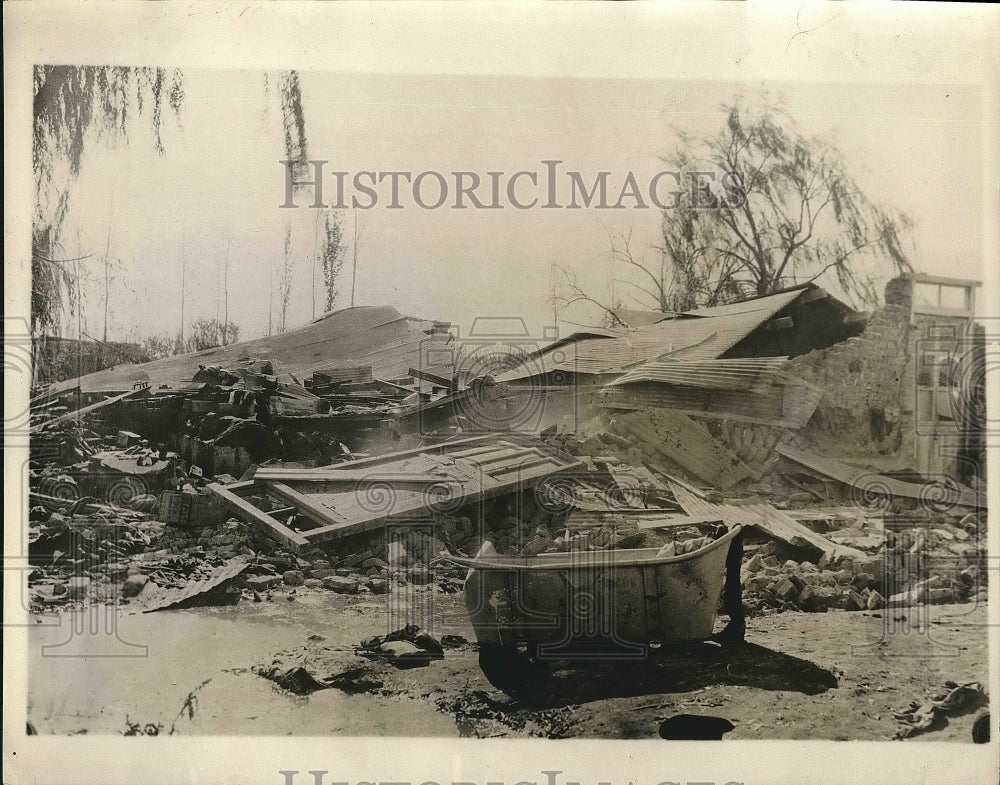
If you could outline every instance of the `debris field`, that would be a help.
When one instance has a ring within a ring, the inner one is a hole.
[[[405,698],[453,721],[457,735],[736,737],[931,738],[954,722],[965,724],[986,705],[983,628],[962,627],[954,645],[971,653],[951,677],[943,667],[916,669],[911,658],[927,657],[927,631],[943,619],[984,613],[987,597],[986,503],[981,441],[970,430],[982,413],[949,405],[968,384],[951,366],[928,377],[913,349],[921,327],[905,280],[891,283],[882,310],[860,315],[812,284],[740,303],[640,320],[637,326],[575,334],[535,348],[459,345],[445,323],[403,317],[390,308],[353,308],[332,313],[289,333],[138,365],[119,366],[39,388],[32,398],[26,600],[38,620],[106,608],[147,628],[173,612],[258,617],[310,618],[328,608],[325,623],[341,632],[289,638],[276,627],[270,647],[243,653],[238,678],[265,681],[281,694],[312,697],[330,690],[356,696]],[[893,632],[904,619],[913,623],[920,639],[888,706],[853,735],[836,724],[824,729],[803,718],[830,703],[868,710],[864,695],[892,681],[903,660],[885,656],[911,639]],[[765,722],[749,709],[758,690],[788,697],[787,721]],[[34,723],[40,732],[67,732],[64,720],[44,708],[44,687],[34,685]],[[931,444],[920,435],[929,400],[936,430]],[[930,448],[951,437],[951,452]]]

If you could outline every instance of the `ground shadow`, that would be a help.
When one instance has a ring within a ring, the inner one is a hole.
[[[664,693],[685,692],[716,685],[748,686],[768,690],[793,691],[811,695],[838,687],[838,681],[832,672],[812,662],[753,644],[724,647],[709,643],[664,646],[642,660],[555,660],[525,676],[521,685],[513,690],[517,699],[525,705],[542,704],[551,707],[606,699]]]

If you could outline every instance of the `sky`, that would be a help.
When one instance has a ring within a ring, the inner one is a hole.
[[[400,180],[400,209],[390,209],[390,182],[376,186],[379,201],[372,209],[340,210],[349,246],[358,228],[355,304],[390,304],[406,315],[449,320],[468,332],[477,316],[523,317],[533,335],[558,322],[563,330],[594,321],[595,313],[581,305],[556,315],[550,301],[557,265],[573,270],[583,288],[609,302],[614,278],[617,299],[639,307],[643,296],[611,265],[609,233],[632,231],[634,254],[656,264],[660,213],[648,198],[643,210],[630,198],[625,209],[512,209],[505,183],[519,169],[538,173],[538,189],[522,176],[514,193],[521,204],[545,195],[546,161],[557,160],[558,203],[570,202],[568,171],[577,171],[588,188],[601,171],[607,171],[611,204],[631,171],[643,190],[676,143],[678,129],[700,137],[722,127],[721,105],[741,94],[754,102],[763,91],[782,102],[801,132],[834,141],[863,188],[873,199],[909,213],[916,222],[907,245],[918,271],[982,279],[981,190],[967,187],[979,179],[981,118],[977,90],[966,86],[758,83],[467,76],[366,75],[304,72],[301,81],[309,158],[324,160],[324,200],[335,201],[334,171],[346,171],[346,202],[368,199],[350,186],[356,171],[444,172],[450,199],[440,209],[422,209],[413,199],[412,186]],[[313,264],[320,211],[311,208],[311,190],[297,195],[298,209],[285,209],[285,169],[280,104],[273,72],[266,92],[264,71],[185,69],[185,101],[178,117],[165,113],[162,156],[155,153],[147,123],[136,122],[126,142],[90,141],[79,179],[71,184],[71,208],[63,230],[67,253],[94,254],[85,264],[83,332],[98,338],[104,335],[104,251],[112,258],[107,335],[113,341],[176,333],[180,329],[182,278],[185,332],[197,318],[218,318],[226,312],[223,281],[228,258],[228,314],[247,338],[279,327],[278,287],[286,227],[291,227],[293,275],[286,327],[300,326],[324,311],[321,273]],[[455,170],[480,174],[480,202],[490,203],[488,171],[502,171],[500,210],[453,209]],[[349,306],[354,250],[349,247],[337,307]],[[423,204],[435,203],[439,187],[432,176],[420,185]]]
[[[230,316],[252,337],[266,330],[270,271],[279,266],[288,212],[277,209],[283,195],[278,105],[264,102],[262,69],[300,68],[311,154],[343,169],[530,168],[551,155],[584,172],[651,169],[678,125],[696,131],[718,125],[717,106],[737,89],[779,92],[804,132],[833,134],[858,178],[878,198],[914,215],[914,265],[925,271],[985,279],[989,313],[1000,314],[1000,294],[980,268],[1000,258],[997,193],[1000,63],[995,5],[882,3],[292,3],[42,3],[4,5],[5,191],[5,319],[27,316],[31,236],[31,68],[35,63],[182,65],[189,90],[179,128],[167,123],[164,157],[152,155],[150,140],[137,131],[128,146],[88,153],[66,225],[71,250],[79,227],[81,250],[101,254],[106,243],[127,265],[111,293],[109,339],[176,332],[179,322],[181,263],[185,259],[186,319],[215,315],[219,306],[218,271],[230,249]],[[446,739],[394,739],[391,757],[372,739],[291,740],[280,747],[266,739],[227,736],[224,745],[191,738],[160,749],[59,739],[18,748],[19,771],[46,771],[46,781],[135,782],[137,772],[197,773],[199,781],[264,781],[292,763],[304,771],[335,760],[339,780],[408,780],[415,768],[452,780],[521,779],[558,767],[563,781],[676,779],[779,781],[793,766],[818,780],[864,780],[873,770],[891,782],[968,780],[971,767],[995,772],[995,756],[935,745],[852,749],[835,768],[810,765],[833,747],[771,744],[738,746],[736,757],[651,753],[643,741],[559,748],[506,739],[503,751],[459,748]],[[571,265],[585,284],[608,288],[606,211],[404,211],[370,210],[361,215],[357,303],[388,303],[412,315],[454,320],[467,328],[477,314],[524,314],[533,331],[547,322],[551,264]],[[26,453],[5,428],[5,520],[24,520]],[[300,254],[289,324],[301,324],[312,314],[308,289],[309,211],[301,209],[295,237]],[[5,671],[14,673],[3,707],[17,719],[27,690],[16,655],[27,643],[16,624],[5,631]],[[31,367],[16,368],[12,352],[5,379],[5,412],[27,411]],[[614,219],[634,229],[637,246],[655,242],[656,211],[625,211]],[[104,322],[100,283],[88,292],[87,331],[99,335]],[[17,619],[17,570],[8,570],[7,612]],[[20,527],[7,526],[4,553],[23,553]],[[5,344],[24,338],[6,324]]]

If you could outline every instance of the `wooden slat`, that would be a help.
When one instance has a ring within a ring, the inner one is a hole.
[[[818,555],[824,554],[854,558],[860,558],[865,555],[857,549],[837,544],[812,530],[768,504],[744,505],[726,505],[716,504],[698,498],[680,486],[671,483],[671,490],[677,500],[690,516],[719,516],[729,526],[741,524],[755,527],[769,536],[794,547],[812,550]]]
[[[252,479],[233,483],[222,486],[228,491],[239,496],[252,492],[256,488],[256,484]]]
[[[652,530],[693,525],[720,524],[724,524],[722,517],[717,515],[703,515],[701,516],[667,516],[657,519],[640,520],[636,522],[640,530]]]
[[[466,460],[485,470],[493,464],[501,463],[506,460],[523,454],[523,448],[516,447],[509,447],[502,443],[498,448],[491,452],[482,454]]]
[[[320,526],[301,533],[308,542],[320,542],[379,527],[387,520],[418,514],[425,515],[432,511],[433,499],[427,492],[430,487],[444,484],[452,486],[455,503],[469,504],[491,496],[532,486],[548,475],[581,466],[579,460],[552,452],[539,443],[519,445],[519,436],[497,440],[496,434],[436,446],[439,450],[425,448],[386,455],[364,462],[364,471],[358,471],[359,461],[318,470],[258,472],[254,482],[269,494],[293,506]],[[366,502],[365,492],[381,483],[389,484],[391,492],[386,506]],[[449,453],[449,447],[457,447],[466,454],[460,456]]]
[[[453,389],[455,385],[453,380],[436,375],[420,369],[410,368],[408,372],[410,376],[429,382],[435,385],[440,386],[449,391]]]
[[[372,384],[377,388],[387,393],[400,397],[405,397],[417,391],[414,389],[388,381],[380,379],[373,379]]]
[[[661,475],[667,480],[685,489],[701,499],[706,499],[705,493],[699,489],[668,473],[660,465],[653,463],[649,463],[650,468]]]
[[[529,469],[533,469],[539,466],[553,463],[551,457],[541,455],[528,458],[496,468],[492,467],[486,470],[488,474],[498,479],[503,476],[511,474],[521,474]],[[559,467],[555,468],[558,472]]]
[[[822,397],[820,390],[802,384],[774,385],[764,394],[712,389],[708,390],[650,383],[637,383],[618,387],[606,387],[599,392],[598,401],[603,408],[615,411],[632,411],[650,409],[666,409],[693,416],[769,425],[782,428],[799,429],[808,422]]]
[[[266,535],[275,539],[296,552],[302,547],[308,544],[308,540],[299,533],[259,509],[233,491],[233,485],[225,486],[214,483],[208,486],[209,491],[217,497],[225,507],[237,515],[240,519],[257,527]]]
[[[50,419],[31,428],[31,433],[36,433],[46,429],[51,426],[65,421],[78,418],[119,402],[149,391],[149,387],[140,387],[83,407],[75,411],[67,413]]]
[[[279,469],[260,468],[253,477],[256,482],[310,482],[334,484],[342,484],[372,482],[402,482],[427,484],[440,480],[440,476],[435,474],[382,471],[375,468],[362,471],[348,470],[321,472],[315,470]]]
[[[318,543],[361,532],[370,531],[384,525],[388,521],[395,519],[409,517],[415,513],[427,511],[427,499],[422,493],[416,498],[408,497],[408,492],[397,494],[395,503],[390,511],[378,514],[369,513],[372,517],[349,522],[330,525],[311,530],[305,533],[309,542]],[[510,489],[502,484],[478,488],[464,496],[462,504],[469,504],[500,495]]]
[[[454,448],[473,445],[496,440],[496,434],[482,434],[476,436],[454,439],[439,443],[410,449],[393,453],[365,458],[333,465],[335,467],[321,467],[324,469],[342,466],[346,468],[354,469],[363,466],[370,466],[383,464],[400,460],[404,458],[426,454],[438,454],[449,451]]]
[[[41,393],[30,400],[29,405],[30,409],[34,410],[53,400],[63,396],[70,396],[79,391],[79,387],[63,390],[51,390]]]
[[[758,513],[761,519],[753,524],[762,531],[795,547],[813,547],[830,556],[845,556],[851,558],[861,558],[865,555],[859,550],[851,547],[837,544],[822,535],[815,532],[769,504],[758,504],[745,507],[748,511]]]
[[[712,437],[708,430],[685,415],[667,410],[657,410],[622,416],[613,421],[612,428],[620,431],[624,435],[644,444],[700,479],[724,490],[740,481],[754,476],[754,472],[733,453]]]
[[[845,519],[863,522],[868,516],[862,507],[842,507],[810,508],[804,509],[790,509],[783,511],[797,521],[824,520],[840,520]]]
[[[345,518],[335,510],[319,502],[310,496],[299,492],[285,484],[278,482],[270,482],[267,486],[268,493],[295,507],[301,512],[321,525],[342,524],[347,522]],[[305,534],[308,538],[308,530]]]
[[[907,482],[875,472],[856,468],[832,459],[814,455],[786,446],[778,445],[776,450],[779,454],[814,471],[860,490],[884,489],[891,496],[900,496],[908,498],[924,499],[929,496],[933,497],[932,489],[920,484]],[[985,495],[963,486],[949,478],[948,485],[955,489],[950,500],[959,505],[969,507],[985,508],[987,503]]]
[[[487,453],[496,450],[497,448],[495,444],[490,444],[486,446],[481,446],[455,451],[450,450],[444,453],[443,453],[452,459],[467,458],[473,456]]]

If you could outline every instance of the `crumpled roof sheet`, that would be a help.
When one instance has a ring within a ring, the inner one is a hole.
[[[419,367],[443,376],[451,376],[450,351],[427,352],[427,347],[439,341],[443,348],[452,337],[440,332],[430,334],[441,327],[439,323],[402,316],[395,308],[384,306],[359,306],[329,313],[303,326],[284,333],[135,365],[118,366],[81,377],[79,386],[85,392],[129,389],[135,382],[148,382],[154,390],[163,385],[177,389],[186,387],[201,365],[234,366],[246,358],[270,361],[276,375],[291,373],[302,381],[316,370],[340,367],[345,363],[371,365],[374,378],[388,379],[406,377],[410,367]],[[70,379],[53,387],[72,389],[77,385],[77,379]]]
[[[624,385],[644,382],[724,390],[735,390],[755,392],[763,392],[777,380],[780,370],[787,361],[784,357],[769,358],[692,360],[680,360],[668,359],[651,361],[613,380],[610,385]]]
[[[215,590],[242,573],[250,566],[249,561],[243,556],[238,556],[218,567],[208,576],[199,580],[191,580],[183,588],[167,590],[148,599],[140,594],[140,599],[136,601],[141,607],[142,613],[147,613],[185,607],[199,596]]]
[[[498,381],[507,382],[556,371],[585,374],[620,374],[639,365],[666,356],[679,360],[707,360],[717,358],[738,343],[759,326],[789,305],[806,291],[806,286],[726,306],[719,306],[688,312],[688,316],[702,317],[668,319],[634,330],[622,331],[615,337],[601,338],[580,336],[546,347],[524,364],[498,377]]]
[[[816,287],[809,285],[804,285],[788,289],[774,294],[741,301],[724,305],[710,306],[686,311],[685,314],[706,317],[728,316],[763,312],[768,312],[770,316],[789,305],[796,299],[808,290]]]
[[[624,324],[631,328],[637,328],[658,322],[666,319],[675,318],[680,314],[672,312],[652,311],[619,307],[609,309],[612,314]]]

